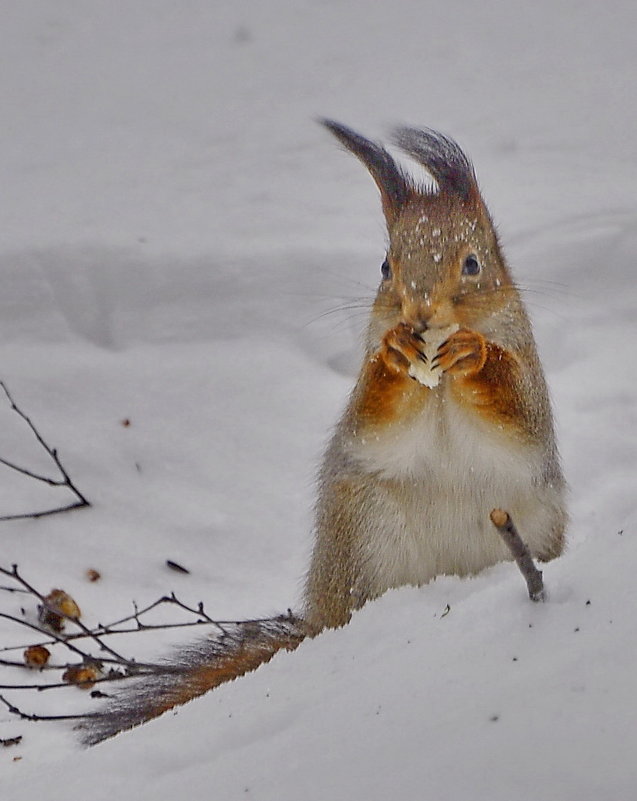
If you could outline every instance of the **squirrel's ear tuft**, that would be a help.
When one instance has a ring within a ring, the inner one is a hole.
[[[457,194],[464,200],[480,197],[473,165],[460,147],[453,139],[431,129],[419,129],[404,127],[394,130],[394,142],[406,153],[426,168],[438,185],[440,192]]]
[[[380,145],[365,138],[351,129],[337,122],[327,119],[320,119],[319,122],[332,132],[345,147],[362,161],[369,171],[380,190],[384,214],[389,224],[394,221],[412,192],[411,185],[407,176],[403,173],[389,153]]]

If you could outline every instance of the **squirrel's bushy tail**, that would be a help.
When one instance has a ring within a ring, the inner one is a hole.
[[[248,673],[269,660],[281,649],[294,650],[307,635],[303,620],[290,614],[264,620],[239,622],[224,627],[223,633],[213,639],[204,639],[179,650],[175,657],[157,665],[157,671],[140,677],[110,699],[103,711],[88,716],[78,727],[81,731],[81,739],[85,745],[93,745],[122,731],[137,726],[222,684]]]

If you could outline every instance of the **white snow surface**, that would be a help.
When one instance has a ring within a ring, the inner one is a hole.
[[[550,599],[533,605],[514,566],[501,564],[472,579],[442,577],[425,587],[395,590],[356,614],[350,625],[276,656],[269,665],[135,731],[84,751],[69,723],[27,723],[0,708],[0,738],[23,736],[20,745],[0,749],[0,791],[6,799],[275,799],[279,801],[361,799],[612,801],[637,798],[636,427],[634,344],[637,340],[635,96],[637,5],[629,0],[529,2],[295,2],[291,0],[135,0],[30,0],[3,3],[1,34],[0,375],[93,504],[71,514],[0,524],[2,565],[16,564],[40,588],[63,587],[77,599],[88,625],[116,619],[168,592],[225,620],[268,615],[296,606],[311,542],[313,480],[322,449],[352,384],[360,355],[360,335],[384,255],[384,231],[375,186],[360,166],[313,119],[329,115],[377,139],[396,123],[431,126],[455,136],[471,156],[516,278],[524,288],[553,397],[572,513],[567,554],[543,568]],[[17,415],[0,399],[0,457],[55,475],[54,469]],[[0,514],[41,509],[68,499],[64,492],[0,468]],[[27,711],[68,714],[97,704],[72,687],[59,692],[1,692]],[[159,655],[195,634],[176,630],[125,644],[140,658]],[[18,614],[28,599],[0,591],[1,611]],[[30,636],[3,620],[0,642],[14,645]],[[1,667],[2,685],[24,681],[25,672]],[[168,570],[167,558],[189,567],[189,576]],[[85,580],[88,567],[102,572],[98,583]]]

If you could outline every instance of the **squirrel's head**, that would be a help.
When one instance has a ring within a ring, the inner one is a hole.
[[[323,119],[323,123],[341,143],[364,163],[379,188],[389,237],[386,257],[381,266],[382,279],[374,308],[376,320],[385,330],[402,320],[418,331],[459,323],[460,327],[476,328],[492,314],[506,306],[515,291],[499,247],[492,221],[480,193],[473,168],[468,158],[454,140],[429,129],[400,128],[395,131],[394,143],[408,155],[423,166],[435,181],[436,187],[420,186],[400,168],[386,149],[336,122]]]

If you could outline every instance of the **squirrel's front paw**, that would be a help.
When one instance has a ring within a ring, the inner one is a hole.
[[[400,323],[385,333],[380,350],[380,354],[389,368],[399,373],[407,373],[411,365],[419,363],[426,363],[427,359],[423,352],[424,343],[421,337],[408,325],[404,323]]]
[[[478,332],[466,329],[460,329],[441,344],[433,361],[433,367],[439,367],[443,372],[458,376],[462,376],[477,373],[483,368],[487,357],[487,345],[484,336]]]

